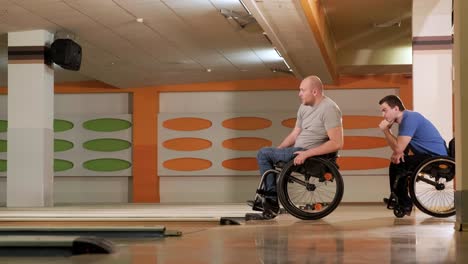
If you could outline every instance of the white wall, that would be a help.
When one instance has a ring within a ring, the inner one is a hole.
[[[276,124],[275,115],[280,121],[288,117],[295,117],[300,102],[296,91],[251,91],[247,92],[230,92],[164,93],[160,94],[159,135],[159,166],[161,202],[243,202],[248,199],[252,199],[260,177],[256,171],[231,171],[216,167],[201,171],[185,172],[171,171],[160,167],[162,162],[177,155],[210,159],[215,164],[219,164],[221,160],[237,154],[216,146],[225,137],[219,123],[234,113],[242,116],[266,116]],[[344,202],[379,202],[389,194],[387,168],[362,171],[342,171],[345,183]],[[399,94],[397,89],[348,89],[346,90],[330,90],[325,93],[337,102],[344,115],[356,115],[381,116],[378,101],[384,96],[390,94]],[[177,154],[173,151],[165,150],[161,143],[170,138],[176,138],[181,136],[209,137],[215,147],[208,150],[185,152]],[[213,122],[213,128],[208,129],[209,133],[201,131],[191,132],[172,131],[164,128],[161,123],[165,120],[185,116],[193,116],[207,119]],[[391,153],[388,147],[369,150],[347,150],[339,152],[341,156],[372,156],[388,158]],[[261,132],[250,132],[269,139],[273,139],[273,145],[277,145],[292,129],[269,128]],[[345,130],[345,135],[362,135],[383,137],[376,123],[374,129]],[[255,152],[248,151],[241,155],[255,157]],[[234,132],[241,136],[248,132]]]
[[[55,204],[68,204],[79,203],[83,204],[92,203],[126,203],[131,201],[131,169],[128,169],[124,172],[99,173],[76,169],[71,173],[57,172],[54,178],[54,198]],[[55,94],[54,98],[55,108],[55,117],[73,120],[78,124],[81,124],[80,120],[112,116],[131,120],[130,112],[130,95],[126,93],[119,94]],[[71,134],[64,131],[61,138],[71,140],[78,138],[88,138],[93,136],[93,132],[87,132],[80,129],[78,134]],[[0,173],[0,205],[5,204],[6,198],[6,173]],[[6,120],[7,116],[7,95],[0,95],[0,119]],[[114,135],[125,137],[131,139],[131,132],[126,131],[122,132],[110,132]],[[59,154],[74,160],[74,150],[69,150]],[[131,160],[131,150],[125,150],[123,155]],[[87,154],[80,152],[84,159],[92,157]],[[0,139],[6,139],[6,133],[0,133]],[[6,153],[0,153],[0,159],[6,159]],[[121,158],[122,154],[110,154]]]

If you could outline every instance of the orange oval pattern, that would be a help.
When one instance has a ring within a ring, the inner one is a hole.
[[[373,157],[341,157],[337,159],[338,166],[339,164],[340,170],[362,170],[377,169],[386,168],[390,165],[390,161],[389,159]]]
[[[247,171],[258,170],[258,166],[256,158],[250,158],[245,157],[241,158],[236,158],[222,161],[222,166],[228,169],[242,171]]]
[[[167,140],[163,142],[163,146],[168,149],[179,151],[195,151],[209,148],[212,146],[212,142],[208,140],[203,139],[199,138],[175,138],[173,139]]]
[[[163,127],[173,130],[182,131],[193,131],[206,129],[212,126],[212,122],[206,119],[189,117],[182,117],[184,118],[180,118],[170,119],[163,122]]]
[[[173,159],[163,162],[163,166],[168,169],[178,171],[194,171],[203,170],[211,167],[212,166],[212,162],[208,160],[196,158],[176,158],[178,159]]]
[[[379,116],[343,116],[343,128],[346,129],[361,129],[374,128],[378,128],[379,125],[383,118]]]
[[[225,120],[222,123],[223,127],[235,130],[257,130],[267,128],[271,126],[273,122],[269,120],[264,118],[254,117],[236,117],[238,118],[233,118]]]
[[[388,145],[385,139],[380,137],[362,136],[345,136],[344,138],[344,142],[343,149],[346,150],[351,150],[368,149],[385,147]]]
[[[291,118],[289,119],[284,120],[280,123],[284,126],[290,128],[294,128],[296,124],[296,119],[298,118]]]
[[[229,139],[223,141],[222,146],[225,148],[235,150],[245,151],[249,151],[258,150],[263,147],[268,147],[272,145],[271,141],[266,139],[254,137],[241,137],[237,138],[233,138]]]

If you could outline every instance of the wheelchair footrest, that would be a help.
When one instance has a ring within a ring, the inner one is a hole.
[[[258,189],[257,188],[256,193],[263,196],[272,196],[276,197],[277,196],[277,192],[273,191],[267,191],[262,189]]]
[[[397,200],[394,197],[390,196],[390,198],[383,198],[383,202],[387,205],[387,209],[393,210],[398,204]]]

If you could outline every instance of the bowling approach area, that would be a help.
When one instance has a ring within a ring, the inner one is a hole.
[[[130,205],[57,206],[52,208],[0,208],[0,263],[188,263],[383,263],[466,263],[468,256],[468,238],[466,232],[455,231],[455,216],[444,218],[434,218],[415,209],[409,217],[397,218],[382,204],[356,205],[344,203],[340,205],[332,214],[320,220],[308,221],[300,220],[288,214],[282,214],[273,220],[253,221],[244,221],[242,216],[253,211],[245,204],[166,205],[162,204]]]

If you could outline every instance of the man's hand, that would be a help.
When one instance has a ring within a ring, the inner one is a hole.
[[[383,131],[391,128],[393,124],[393,122],[390,122],[384,119],[384,121],[383,119],[379,125],[380,130],[382,130]]]
[[[405,162],[404,157],[404,153],[396,153],[394,152],[391,157],[391,162],[395,164],[399,164],[401,162],[399,161],[404,162]]]
[[[305,151],[297,151],[293,153],[296,155],[297,155],[294,159],[294,165],[300,165],[304,163],[304,162],[308,157],[305,153]]]

